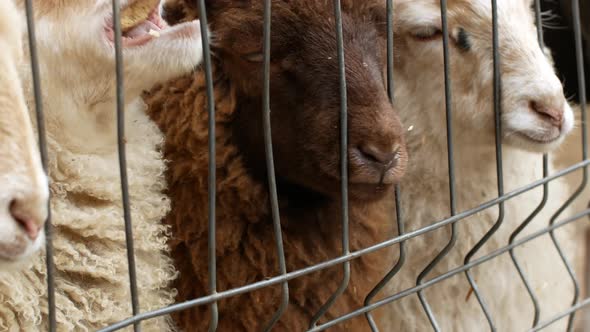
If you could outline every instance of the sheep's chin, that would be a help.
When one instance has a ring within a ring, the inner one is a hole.
[[[570,106],[566,104],[564,112],[564,120],[561,129],[550,127],[539,119],[537,115],[527,110],[521,110],[503,115],[502,119],[503,131],[504,135],[503,140],[506,144],[531,152],[540,153],[545,153],[550,152],[560,146],[572,130],[574,126],[574,117],[573,112]]]
[[[356,201],[363,201],[367,202],[378,201],[391,192],[394,186],[394,183],[359,183],[349,182],[347,187],[349,198]],[[331,178],[328,181],[323,183],[323,188],[313,188],[313,190],[322,192],[335,199],[341,199],[341,182],[340,178]],[[333,190],[326,191],[326,188],[333,188]]]
[[[554,150],[560,146],[564,140],[566,135],[561,135],[553,140],[547,141],[542,141],[536,140],[530,137],[523,133],[514,133],[504,138],[504,142],[508,145],[517,148],[527,151],[535,153],[546,153],[550,152]]]
[[[377,201],[381,199],[391,192],[393,188],[393,184],[379,184],[381,185],[373,184],[356,184],[352,183],[348,185],[349,191],[349,197],[355,200],[369,202],[373,201]],[[340,195],[340,192],[337,193]]]
[[[0,271],[6,272],[7,271],[27,270],[28,269],[32,266],[32,262],[31,257],[26,257],[16,260],[10,260],[0,257]]]
[[[347,186],[349,197],[354,200],[368,202],[377,201],[381,199],[391,192],[395,184],[398,183],[405,172],[405,156],[400,165],[388,171],[386,176],[386,180],[379,182],[379,175],[372,179],[366,179],[366,181],[359,181],[359,179],[353,179],[349,177],[349,181]],[[316,184],[307,184],[311,189],[320,192],[336,199],[341,199],[341,177],[331,173],[324,173],[324,179],[320,185]]]
[[[42,231],[39,236],[35,241],[31,241],[27,240],[27,244],[24,250],[19,255],[12,256],[4,255],[0,250],[0,271],[9,271],[22,270],[30,268],[34,261],[33,258],[37,256],[42,248],[45,242],[45,237]]]

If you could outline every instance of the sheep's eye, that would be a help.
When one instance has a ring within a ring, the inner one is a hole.
[[[439,28],[435,27],[426,27],[417,30],[412,33],[412,37],[417,40],[420,41],[430,41],[438,38],[442,36],[442,32]]]
[[[264,54],[259,52],[255,52],[257,53],[253,53],[245,55],[243,57],[246,61],[251,62],[259,63],[264,61]]]
[[[463,51],[469,51],[472,47],[470,39],[468,34],[463,28],[459,28],[455,38],[455,42],[458,48],[462,50]]]

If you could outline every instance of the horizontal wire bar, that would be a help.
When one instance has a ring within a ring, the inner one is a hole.
[[[536,181],[526,186],[510,192],[505,195],[486,202],[475,208],[458,214],[454,216],[417,230],[409,232],[397,237],[349,254],[342,256],[299,270],[241,287],[225,291],[212,295],[172,305],[167,307],[152,311],[143,313],[137,316],[128,318],[99,331],[104,332],[115,331],[119,329],[130,325],[137,321],[145,320],[196,306],[202,305],[221,300],[253,291],[307,275],[318,271],[329,268],[391,246],[396,244],[419,236],[430,232],[455,222],[457,222],[502,202],[522,194],[544,184],[555,180],[586,166],[590,165],[590,160],[586,160],[560,171],[548,177]],[[511,245],[504,248],[513,248],[525,242],[520,240]],[[558,228],[564,222],[555,224],[551,227],[545,233],[552,229]],[[470,263],[469,267],[474,266],[473,262],[479,262],[479,260],[475,260]],[[361,314],[370,311],[365,309]],[[420,285],[419,289],[424,288]]]
[[[415,293],[445,280],[458,274],[488,261],[515,248],[557,229],[585,217],[590,215],[590,208],[582,212],[544,229],[540,230],[525,237],[520,240],[516,241],[512,244],[495,250],[486,255],[471,261],[468,263],[438,276],[426,282],[378,301],[369,306],[364,307],[330,321],[311,330],[308,332],[313,332],[322,331],[338,324],[342,322],[376,309],[380,307]]]
[[[586,306],[590,305],[590,298],[587,298],[587,299],[583,301],[578,303],[562,313],[536,326],[530,330],[528,331],[531,332],[539,331],[541,330],[564,318],[569,315],[573,314],[575,312],[585,308]]]

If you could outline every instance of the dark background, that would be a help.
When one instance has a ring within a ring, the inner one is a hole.
[[[575,42],[571,12],[571,0],[542,0],[541,8],[544,13],[543,17],[544,33],[545,43],[552,51],[559,77],[564,83],[566,95],[570,100],[579,103],[579,97],[578,92],[579,90],[575,49]],[[583,34],[585,39],[585,67],[586,89],[587,102],[590,97],[590,51],[590,18],[590,0],[579,0]]]

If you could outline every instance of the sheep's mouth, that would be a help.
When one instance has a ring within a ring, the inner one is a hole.
[[[405,171],[404,165],[400,164],[391,169],[380,172],[371,172],[371,174],[356,174],[354,167],[351,171],[347,185],[348,190],[350,195],[356,199],[369,200],[373,200],[378,199],[389,192],[395,184],[399,182]],[[338,188],[337,192],[340,193],[342,178],[334,173],[327,177],[329,177],[331,181],[331,187]]]
[[[349,150],[349,184],[361,188],[367,188],[373,190],[380,191],[399,181],[404,174],[407,157],[405,149],[401,148],[396,150],[395,155],[387,164],[383,164],[377,161],[362,155],[357,148]]]
[[[133,2],[122,8],[120,17],[121,21],[122,39],[122,43],[124,47],[141,46],[157,38],[168,29],[168,25],[161,16],[160,9],[160,0],[141,0]],[[112,16],[106,24],[105,30],[108,40],[113,44],[115,39],[114,34],[114,26]]]
[[[559,133],[548,135],[541,135],[533,133],[523,132],[516,132],[516,135],[521,138],[530,142],[537,144],[544,145],[548,145],[554,143],[558,141],[562,138],[562,135]]]
[[[19,257],[23,255],[27,250],[30,244],[25,235],[23,231],[14,237],[12,241],[6,242],[0,242],[0,259],[9,262],[14,262],[18,261]]]

